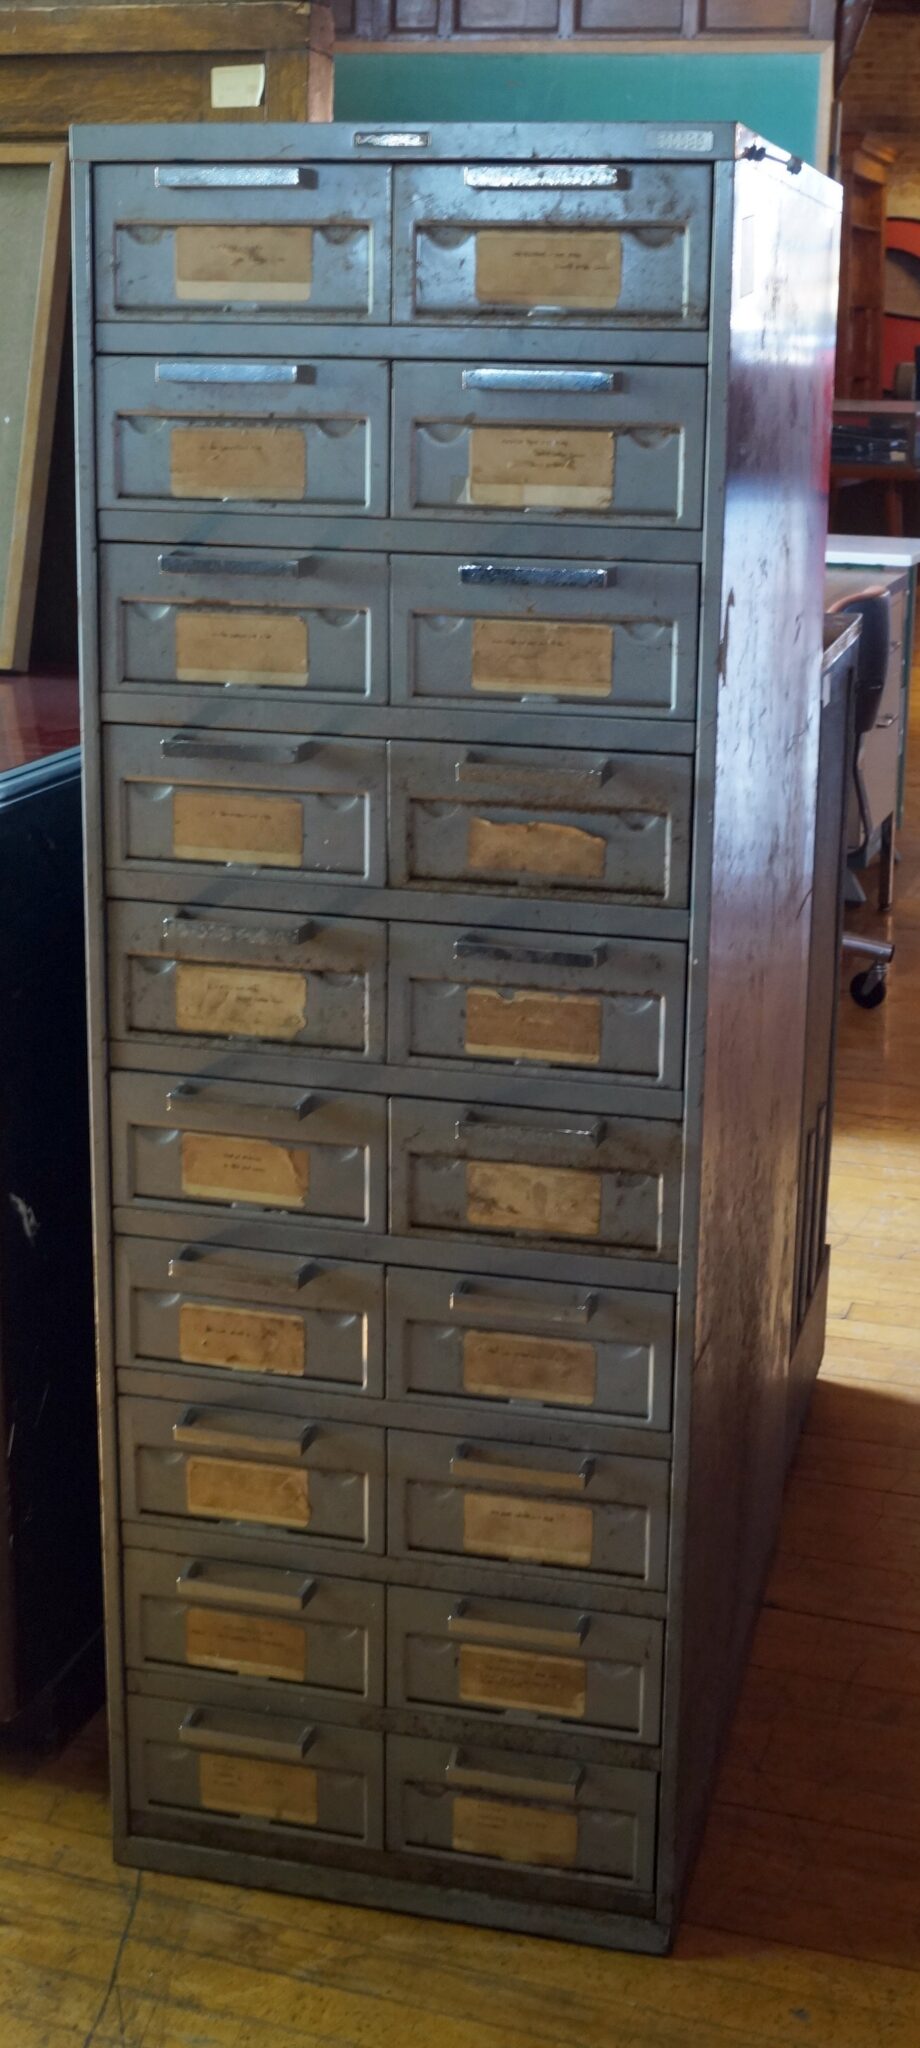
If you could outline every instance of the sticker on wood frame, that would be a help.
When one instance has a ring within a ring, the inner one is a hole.
[[[192,607],[178,607],[175,619],[176,681],[231,687],[305,688],[309,678],[309,641],[307,620],[295,612],[208,610]]]
[[[473,691],[484,694],[523,696],[546,696],[562,699],[579,698],[608,699],[613,693],[614,628],[602,623],[479,618],[473,621],[471,678]]]
[[[181,1302],[179,1309],[178,1356],[183,1363],[212,1368],[302,1377],[306,1369],[306,1344],[304,1322],[299,1315],[199,1302]]]
[[[475,293],[479,304],[567,310],[610,311],[618,306],[622,285],[623,250],[621,232],[610,228],[497,227],[481,229],[476,232]]]

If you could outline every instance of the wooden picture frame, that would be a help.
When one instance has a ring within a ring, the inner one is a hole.
[[[66,314],[69,277],[67,151],[63,143],[0,143],[0,445],[0,670],[22,669],[28,664]]]

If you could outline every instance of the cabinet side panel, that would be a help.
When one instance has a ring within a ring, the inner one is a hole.
[[[677,1863],[686,1876],[744,1659],[778,1525],[785,1463],[792,1291],[819,729],[826,501],[839,218],[834,187],[778,165],[741,160],[736,167],[724,544],[717,671],[702,683],[701,719],[716,722],[709,954],[701,1153],[697,1296],[682,1611],[681,1728],[677,1777]]]

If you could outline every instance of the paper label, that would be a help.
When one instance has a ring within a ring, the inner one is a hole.
[[[179,962],[175,969],[176,1021],[178,1030],[189,1033],[292,1041],[306,1024],[307,977],[304,973]]]
[[[267,867],[301,868],[303,856],[303,821],[301,802],[296,798],[240,794],[224,789],[212,791],[200,788],[175,788],[172,800],[172,852],[175,858]]]
[[[200,1366],[302,1377],[306,1368],[306,1349],[304,1323],[299,1315],[220,1306],[212,1303],[184,1302],[179,1307],[179,1361]]]
[[[480,304],[609,311],[618,305],[622,280],[622,238],[618,230],[526,227],[480,229],[476,235],[475,294]]]
[[[598,1237],[601,1215],[601,1175],[590,1171],[487,1161],[467,1161],[466,1166],[466,1219],[472,1227],[495,1231],[532,1233],[542,1236]]]
[[[592,1554],[593,1518],[591,1507],[585,1505],[468,1490],[463,1498],[463,1547],[466,1552],[539,1563],[576,1567],[589,1567]]]
[[[312,282],[312,229],[298,225],[191,225],[178,225],[175,230],[175,295],[182,302],[269,304],[305,303],[310,299]]]
[[[178,681],[230,686],[304,688],[308,681],[308,622],[296,613],[220,610],[209,611],[188,607],[179,607],[175,619],[176,677]]]
[[[202,1807],[215,1812],[242,1814],[309,1827],[318,1824],[317,1772],[302,1765],[217,1754],[202,1754],[199,1758],[199,1799]]]
[[[470,429],[469,478],[469,503],[516,509],[609,509],[614,495],[615,441],[613,431],[589,428],[477,426]]]
[[[469,818],[467,864],[473,873],[520,876],[526,875],[583,881],[603,881],[606,867],[606,843],[602,836],[580,828],[543,821],[501,822],[473,815]]]
[[[302,427],[268,426],[194,426],[174,425],[170,435],[170,495],[179,498],[230,501],[303,501],[306,491],[306,439]]]
[[[542,991],[509,990],[485,987],[469,987],[466,994],[465,1050],[474,1055],[580,1065],[596,1065],[600,1062],[602,1014],[600,997],[555,994]]]
[[[255,109],[263,104],[266,80],[266,66],[264,62],[252,61],[240,64],[212,66],[210,76],[210,96],[212,110]]]
[[[192,1455],[186,1461],[186,1504],[189,1515],[306,1529],[310,1522],[309,1474],[305,1471],[259,1463]]]
[[[612,625],[480,618],[473,621],[472,689],[483,694],[544,695],[561,698],[609,699],[613,688],[614,637]]]
[[[463,1333],[463,1388],[471,1395],[503,1399],[527,1399],[590,1407],[596,1398],[596,1348],[588,1342],[477,1330]]]
[[[524,1807],[511,1802],[459,1795],[454,1798],[452,1817],[452,1848],[459,1853],[496,1858],[508,1862],[566,1868],[576,1864],[578,1833],[577,1815],[540,1807]]]
[[[309,1154],[306,1148],[287,1146],[262,1138],[185,1131],[181,1132],[181,1191],[191,1198],[248,1203],[258,1206],[304,1209],[309,1186]]]
[[[301,1683],[306,1679],[306,1633],[303,1627],[281,1619],[193,1606],[187,1609],[185,1617],[185,1638],[186,1658],[188,1664]]]
[[[586,1707],[586,1666],[579,1660],[543,1654],[461,1644],[458,1657],[458,1695],[461,1702],[510,1709],[526,1709],[578,1719],[584,1718]]]

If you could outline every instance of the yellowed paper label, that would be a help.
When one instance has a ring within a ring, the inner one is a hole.
[[[194,788],[175,788],[172,801],[172,852],[175,858],[270,867],[300,868],[303,860],[303,822],[301,802],[296,798],[260,795]]]
[[[188,1514],[207,1517],[306,1529],[310,1522],[309,1474],[305,1471],[259,1463],[192,1455],[186,1461],[186,1500]]]
[[[458,1795],[454,1798],[452,1818],[452,1848],[459,1853],[496,1858],[506,1862],[564,1868],[574,1866],[577,1856],[578,1830],[577,1815],[547,1808],[520,1806],[508,1801]]]
[[[471,1330],[463,1334],[463,1390],[473,1395],[503,1399],[527,1399],[590,1407],[596,1398],[596,1347],[584,1341],[544,1338],[512,1333]]]
[[[306,1349],[304,1323],[299,1315],[185,1301],[179,1307],[179,1357],[182,1362],[200,1366],[302,1377],[306,1368]]]
[[[179,301],[266,303],[306,303],[310,297],[312,282],[312,228],[301,225],[190,225],[175,227],[175,290]]]
[[[181,1187],[183,1195],[199,1199],[250,1203],[259,1206],[303,1209],[309,1187],[309,1154],[306,1148],[287,1146],[262,1138],[185,1131],[181,1132]]]
[[[177,1028],[184,1032],[276,1040],[293,1040],[306,1024],[307,976],[299,972],[179,962],[175,974]]]
[[[599,1235],[601,1215],[601,1175],[581,1169],[556,1168],[488,1161],[466,1162],[466,1194],[467,1222],[473,1227],[496,1231],[530,1233],[542,1236],[595,1237]]]
[[[481,229],[476,234],[475,293],[479,303],[580,310],[612,310],[619,302],[622,277],[622,242],[619,230],[517,227]]]
[[[575,1065],[596,1065],[600,1062],[602,1014],[600,998],[591,996],[557,995],[542,991],[523,991],[471,986],[466,993],[465,1049],[471,1054],[518,1060],[523,1059]]]
[[[466,1552],[538,1563],[587,1568],[592,1557],[593,1515],[587,1504],[540,1500],[469,1489],[463,1498],[463,1547]]]
[[[262,105],[265,91],[266,67],[264,62],[255,61],[241,64],[212,66],[210,76],[210,92],[211,106],[213,110],[254,109]]]
[[[302,1683],[306,1676],[306,1632],[302,1626],[281,1619],[193,1606],[187,1609],[185,1619],[186,1658],[189,1664]]]
[[[215,610],[179,607],[175,619],[176,677],[178,681],[232,686],[302,688],[308,683],[308,622],[294,612]]]
[[[535,875],[553,879],[588,881],[603,881],[606,864],[606,843],[601,835],[576,827],[541,821],[499,822],[473,815],[469,818],[467,862],[471,872],[501,875]]]
[[[514,509],[605,510],[611,507],[614,487],[615,441],[613,431],[591,428],[476,426],[470,430],[469,503]]]
[[[605,624],[480,618],[473,621],[472,688],[484,694],[543,695],[562,699],[577,698],[608,699],[613,693],[614,628]]]
[[[306,491],[306,439],[302,427],[260,425],[173,426],[170,437],[170,494],[178,498],[235,501],[303,501]]]
[[[199,1797],[202,1808],[217,1812],[246,1815],[308,1827],[316,1826],[318,1811],[316,1771],[299,1764],[206,1753],[199,1757]]]
[[[586,1666],[579,1660],[543,1654],[462,1644],[458,1656],[458,1692],[461,1702],[503,1708],[520,1708],[577,1719],[584,1718],[586,1707]]]

